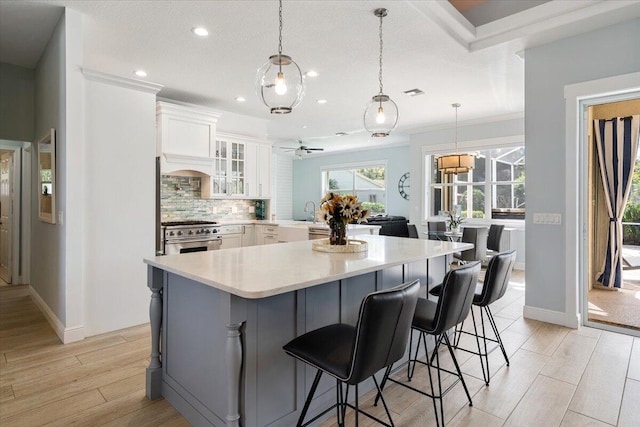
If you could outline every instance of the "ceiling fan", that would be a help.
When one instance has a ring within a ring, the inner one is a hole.
[[[308,147],[306,144],[305,146],[302,140],[297,140],[298,144],[299,142],[299,147],[278,147],[281,149],[285,150],[285,152],[295,152],[295,155],[299,158],[306,154],[309,154],[315,151],[324,151],[324,148],[316,148]]]

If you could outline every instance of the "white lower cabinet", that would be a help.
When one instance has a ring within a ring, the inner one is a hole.
[[[273,225],[260,224],[256,226],[256,245],[261,245],[277,243],[279,242],[278,237],[278,225]]]
[[[221,238],[222,242],[220,249],[225,249],[241,247],[243,246],[243,239],[245,231],[245,226],[241,225],[228,225],[220,227]]]

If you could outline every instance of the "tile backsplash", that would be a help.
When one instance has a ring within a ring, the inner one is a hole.
[[[197,177],[190,177],[161,175],[161,221],[194,220],[205,220],[220,221],[256,219],[255,212],[249,212],[255,210],[256,200],[214,199],[201,199],[201,179]]]

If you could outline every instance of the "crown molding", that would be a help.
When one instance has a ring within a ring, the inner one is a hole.
[[[111,85],[118,86],[129,89],[133,89],[154,94],[156,94],[165,86],[158,84],[110,74],[88,69],[80,66],[80,70],[86,80],[94,81]]]

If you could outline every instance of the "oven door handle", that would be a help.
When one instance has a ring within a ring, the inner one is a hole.
[[[221,242],[221,237],[219,236],[215,236],[217,237],[200,240],[182,240],[166,241],[165,244],[193,244],[214,242],[219,241]]]

